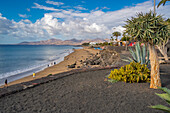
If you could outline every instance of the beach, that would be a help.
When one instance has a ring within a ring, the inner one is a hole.
[[[106,76],[114,69],[119,69],[121,66],[105,67],[94,65],[91,67],[82,67],[80,60],[84,60],[83,61],[99,52],[99,50],[85,48],[83,49],[77,49],[72,53],[65,57],[63,61],[59,63],[40,72],[36,73],[35,78],[31,75],[27,77],[20,79],[10,83],[8,87],[0,88],[0,104],[1,108],[0,112],[10,113],[13,112],[38,113],[36,112],[51,113],[61,113],[66,112],[75,113],[86,112],[90,113],[94,112],[99,113],[103,113],[107,112],[112,113],[124,113],[122,112],[131,113],[133,112],[138,113],[164,113],[158,110],[150,108],[149,106],[159,104],[169,106],[165,101],[158,97],[155,93],[163,93],[163,91],[149,88],[150,83],[130,83],[120,82],[112,83],[107,81]],[[170,79],[169,72],[170,64],[160,64],[160,70],[162,87],[170,88]],[[116,47],[117,51],[120,55],[122,54],[127,56],[128,54],[125,52],[123,47]],[[68,68],[68,65],[74,64],[76,61],[76,67],[72,69],[73,68]],[[122,65],[126,65],[122,62],[118,61]],[[82,68],[77,68],[79,66]]]
[[[44,77],[49,75],[50,74],[55,74],[68,71],[79,68],[79,66],[82,67],[82,65],[80,61],[80,60],[84,61],[85,59],[89,58],[93,55],[99,52],[100,50],[91,49],[87,48],[82,48],[84,49],[74,49],[74,52],[73,52],[64,58],[64,61],[60,62],[60,63],[49,67],[35,74],[35,77],[32,76],[32,75],[16,80],[12,82],[8,83],[8,86],[20,83],[29,81]],[[68,65],[71,65],[75,63],[76,61],[76,65],[75,68],[68,68]],[[96,66],[98,65],[94,66],[92,67],[98,67]],[[1,88],[3,87],[2,85]]]

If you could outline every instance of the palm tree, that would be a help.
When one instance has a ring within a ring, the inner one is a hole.
[[[113,40],[114,40],[112,36],[111,35],[110,43],[112,47],[113,45]]]
[[[131,40],[130,39],[130,36],[126,35],[128,34],[124,32],[123,35],[122,39],[120,40],[122,41],[126,41],[125,51],[126,49],[127,51],[127,41]]]
[[[148,43],[149,47],[150,56],[151,74],[151,81],[150,88],[152,88],[156,89],[159,87],[161,87],[161,82],[160,78],[159,65],[158,56],[155,47],[155,45],[159,44],[162,40],[165,40],[168,36],[168,30],[167,25],[163,24],[163,20],[162,16],[159,15],[157,16],[151,12],[145,14],[141,13],[137,14],[137,17],[132,17],[131,20],[129,19],[125,22],[128,23],[124,26],[126,29],[126,33],[127,33],[136,40],[146,43]]]
[[[119,35],[120,37],[121,35],[121,33],[119,32],[113,32],[112,35],[116,37],[116,41]]]
[[[109,40],[113,41],[114,40],[112,36],[111,35],[111,39]]]
[[[161,0],[158,5],[157,8],[162,4],[163,4],[163,7],[167,1],[170,1],[170,0]]]

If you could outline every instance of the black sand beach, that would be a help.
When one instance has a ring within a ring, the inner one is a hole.
[[[0,113],[40,113],[38,112],[47,113],[69,113],[67,112],[74,113],[162,113],[161,111],[150,108],[147,106],[160,104],[167,105],[165,101],[156,96],[155,93],[162,93],[162,91],[160,90],[149,89],[149,83],[135,83],[133,84],[121,82],[113,83],[114,84],[104,81],[106,75],[110,74],[110,69],[103,70],[91,71],[79,73],[68,76],[52,81],[48,83],[42,84],[29,89],[23,90],[23,91],[8,95],[0,98]],[[162,83],[164,87],[170,88],[170,65],[164,64],[161,67],[161,77]]]

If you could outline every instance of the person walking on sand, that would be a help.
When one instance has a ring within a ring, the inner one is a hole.
[[[8,86],[7,79],[5,81],[5,87],[7,87]]]
[[[35,73],[33,73],[33,77],[35,77]]]

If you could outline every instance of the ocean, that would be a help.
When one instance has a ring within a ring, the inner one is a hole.
[[[56,64],[64,60],[64,57],[73,52],[73,48],[76,49],[82,48],[80,47],[69,46],[59,45],[0,45],[0,85],[4,84],[5,79],[7,79],[9,83],[10,82],[24,77],[40,71],[48,67],[48,66],[52,66],[55,62]]]

